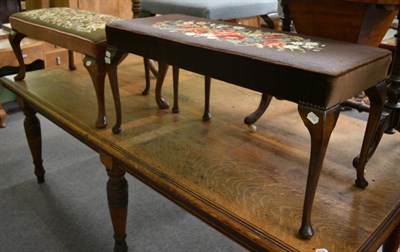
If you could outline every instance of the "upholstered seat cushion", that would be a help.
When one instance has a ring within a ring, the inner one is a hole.
[[[235,0],[191,0],[141,0],[141,10],[156,14],[183,14],[193,16],[219,20],[225,20],[249,17],[262,15],[278,11],[277,10],[277,0],[243,0],[239,1]]]
[[[16,13],[10,17],[10,23],[13,30],[33,38],[46,41],[53,44],[95,57],[100,57],[104,53],[106,41],[105,38],[105,25],[110,22],[119,20],[119,18],[108,15],[99,14],[94,12],[69,8],[48,8]]]
[[[163,15],[158,17],[118,21],[106,25],[107,42],[122,50],[158,60],[178,67],[206,75],[261,92],[269,94],[299,103],[305,103],[325,109],[344,101],[359,92],[367,89],[386,78],[389,63],[391,59],[391,53],[383,49],[314,37],[287,33],[266,29],[261,29],[217,21],[180,15]]]

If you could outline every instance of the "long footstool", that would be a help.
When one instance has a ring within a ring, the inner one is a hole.
[[[308,36],[297,35],[265,29],[252,28],[234,24],[181,15],[166,15],[157,17],[112,22],[106,26],[107,46],[106,60],[109,64],[108,69],[113,93],[116,104],[117,123],[113,128],[114,134],[121,131],[121,107],[118,88],[117,65],[121,57],[128,53],[132,53],[157,60],[162,65],[168,64],[253,90],[285,99],[297,103],[300,116],[310,133],[311,139],[311,151],[301,226],[299,232],[300,238],[311,238],[314,234],[311,222],[311,212],[318,182],[330,137],[340,113],[340,104],[360,91],[365,90],[371,101],[371,109],[360,156],[356,184],[360,187],[364,187],[368,184],[364,177],[364,169],[368,152],[378,120],[383,110],[386,86],[385,81],[392,54],[383,49]]]

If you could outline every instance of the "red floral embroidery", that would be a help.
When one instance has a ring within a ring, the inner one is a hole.
[[[173,32],[179,32],[184,34],[187,36],[192,36],[207,39],[217,40],[223,42],[229,42],[237,45],[248,46],[252,46],[260,48],[274,48],[279,51],[287,50],[304,52],[309,51],[320,51],[324,46],[317,42],[294,35],[285,33],[271,32],[260,30],[249,29],[243,26],[227,24],[218,24],[211,22],[175,20],[177,21],[169,21],[157,22],[152,26],[160,29],[164,29]]]

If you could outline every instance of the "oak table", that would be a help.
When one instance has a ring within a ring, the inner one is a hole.
[[[314,204],[315,238],[305,241],[296,236],[301,219],[303,194],[306,179],[309,148],[308,134],[298,119],[296,106],[286,101],[278,101],[268,112],[274,121],[262,118],[257,134],[250,134],[242,124],[242,117],[253,106],[257,93],[217,81],[212,92],[217,96],[224,94],[225,100],[217,103],[214,109],[215,119],[210,123],[202,123],[200,119],[202,111],[202,77],[182,76],[182,93],[186,95],[181,104],[185,109],[178,115],[159,110],[152,99],[140,95],[142,85],[131,85],[132,82],[143,81],[141,75],[132,80],[131,64],[120,66],[121,99],[124,104],[124,130],[118,135],[113,134],[110,129],[95,129],[92,125],[92,116],[97,107],[94,97],[86,95],[90,91],[90,77],[81,70],[71,72],[65,69],[50,69],[31,72],[24,81],[17,82],[10,76],[0,78],[1,83],[17,95],[24,105],[25,129],[33,157],[39,182],[44,182],[44,171],[41,158],[41,142],[40,123],[35,114],[38,112],[98,152],[109,176],[107,185],[108,201],[115,234],[115,251],[127,251],[125,228],[128,202],[127,185],[124,175],[129,173],[246,248],[253,251],[314,251],[318,248],[325,248],[331,251],[376,251],[395,229],[400,222],[400,195],[395,192],[400,190],[400,172],[396,164],[400,157],[394,153],[383,153],[400,143],[392,138],[383,139],[381,148],[370,161],[370,166],[375,168],[367,171],[372,181],[366,191],[352,185],[354,171],[348,167],[352,157],[358,151],[363,133],[359,130],[365,122],[343,116],[339,119],[325,161],[326,167],[322,172],[317,196]],[[111,94],[107,89],[106,96],[108,114],[113,115]],[[165,83],[164,96],[172,96],[172,85]],[[233,102],[240,95],[242,103]],[[292,136],[282,138],[282,134]]]

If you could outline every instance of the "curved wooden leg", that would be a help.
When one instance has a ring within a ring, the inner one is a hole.
[[[205,101],[204,112],[202,118],[203,121],[207,121],[211,120],[210,107],[210,100],[211,82],[211,78],[208,76],[204,76],[205,80]]]
[[[168,71],[169,65],[159,62],[159,70],[156,85],[156,102],[159,108],[161,109],[165,109],[169,108],[169,104],[162,96],[161,91],[162,93],[162,88],[167,71]]]
[[[387,101],[384,107],[391,111],[390,121],[388,126],[385,131],[386,134],[393,134],[397,132],[395,131],[400,131],[400,81],[399,79],[400,73],[396,73],[395,77],[397,77],[396,79],[390,79],[391,83],[387,90]],[[400,71],[400,62],[394,66],[399,68],[398,71]],[[388,78],[393,78],[392,75]],[[397,42],[400,44],[400,41]],[[398,53],[400,54],[400,50]]]
[[[74,53],[73,51],[69,50],[68,51],[68,58],[69,66],[69,70],[74,71],[72,70],[76,70],[75,60]]]
[[[389,237],[384,243],[382,248],[382,252],[397,252],[400,246],[400,226],[397,226],[396,228]]]
[[[21,80],[25,79],[26,69],[22,54],[21,46],[20,46],[22,39],[26,37],[26,35],[17,32],[13,30],[11,30],[8,37],[13,50],[19,64],[19,73],[13,78],[18,81]]]
[[[120,98],[118,80],[117,69],[119,64],[127,55],[127,53],[124,53],[118,50],[117,48],[108,46],[106,50],[106,55],[105,60],[107,64],[106,65],[107,70],[111,87],[113,97],[116,113],[116,122],[112,129],[113,133],[118,134],[121,130],[122,116],[122,112]]]
[[[35,111],[26,103],[18,99],[19,103],[23,109],[23,112],[25,116],[24,125],[25,132],[35,168],[34,172],[36,176],[39,183],[45,183],[45,171],[43,167],[42,154],[42,146],[41,131],[40,122],[36,115],[36,111]]]
[[[357,171],[357,178],[355,182],[358,187],[363,188],[367,187],[368,183],[364,176],[365,166],[369,159],[373,154],[376,149],[381,138],[385,127],[386,116],[383,112],[385,102],[386,94],[386,82],[382,82],[365,91],[368,96],[370,100],[370,111],[361,151],[357,161],[357,157],[353,163],[356,167]]]
[[[149,94],[150,86],[150,62],[148,58],[143,58],[144,63],[145,77],[146,84],[145,88],[142,92],[142,95],[147,95]]]
[[[261,117],[268,107],[273,97],[274,96],[268,95],[270,94],[263,93],[261,99],[260,103],[257,109],[251,114],[245,117],[244,122],[246,124],[250,126],[251,125],[252,125]]]
[[[174,98],[172,112],[174,113],[178,113],[180,112],[179,107],[178,101],[179,99],[179,68],[173,66],[173,92]]]
[[[150,59],[149,62],[149,69],[151,73],[152,73],[155,78],[159,77],[158,76],[158,72],[157,68],[158,69],[156,65],[156,62],[155,61]]]
[[[96,59],[89,56],[85,56],[83,63],[85,67],[88,71],[90,75],[95,89],[98,106],[98,113],[95,125],[97,129],[98,128],[105,128],[107,124],[107,120],[105,110],[104,86],[106,71],[106,66],[103,58],[101,59]]]
[[[106,154],[101,152],[100,155],[100,159],[103,164],[106,168],[107,173],[109,177],[107,184],[107,194],[109,209],[114,231],[114,241],[115,239],[114,250],[116,252],[126,252],[128,248],[126,241],[126,222],[127,218],[128,196],[128,184],[124,176],[125,172],[119,167],[119,162],[114,159],[110,156]]]
[[[299,104],[298,109],[300,115],[311,136],[311,151],[308,175],[303,210],[302,223],[299,232],[299,236],[304,239],[309,239],[315,234],[311,224],[311,213],[315,194],[327,147],[329,142],[330,136],[336,124],[340,111],[340,106],[338,105],[325,111],[304,106]]]

